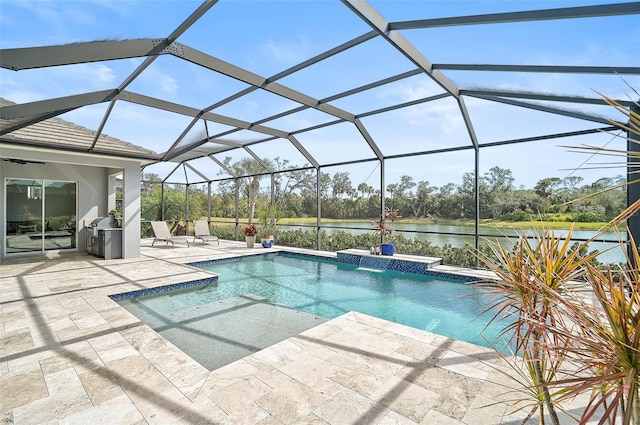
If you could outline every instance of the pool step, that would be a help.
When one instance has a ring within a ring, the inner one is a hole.
[[[372,255],[369,251],[357,249],[349,249],[337,252],[337,260],[343,263],[359,265],[364,264],[369,267],[421,274],[425,274],[426,271],[434,267],[442,264],[442,258],[397,254],[392,256]]]

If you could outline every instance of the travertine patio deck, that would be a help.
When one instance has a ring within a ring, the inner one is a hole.
[[[248,251],[241,243],[221,241],[220,246],[195,244],[190,247],[150,247],[152,240],[143,240],[142,257],[128,260],[104,260],[81,253],[52,259],[35,258],[5,261],[0,267],[0,411],[2,423],[29,424],[308,424],[519,424],[525,413],[509,414],[513,409],[505,402],[515,395],[506,393],[513,382],[498,371],[500,361],[490,350],[357,313],[350,312],[211,373],[111,300],[107,295],[206,277],[211,275],[183,264],[189,262],[264,250],[258,247]]]

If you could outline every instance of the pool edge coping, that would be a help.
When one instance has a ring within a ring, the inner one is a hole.
[[[335,256],[321,255],[295,251],[278,250],[276,251],[256,253],[204,260],[184,263],[184,265],[202,270],[200,266],[223,263],[240,261],[244,259],[271,256],[285,255],[295,257],[305,257],[309,259],[326,261],[338,264],[353,264],[352,262],[340,261],[336,251]],[[218,275],[210,277],[147,288],[115,294],[108,295],[109,298],[117,302],[122,300],[166,292],[213,283],[218,281]],[[436,271],[432,269],[426,269],[418,273],[410,271],[391,270],[396,272],[456,280],[466,284],[473,284],[486,281],[486,278],[448,272]],[[423,262],[403,258],[401,261],[423,265]],[[384,261],[397,261],[390,256],[390,258],[385,258]]]

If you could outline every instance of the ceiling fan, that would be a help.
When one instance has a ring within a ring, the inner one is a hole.
[[[36,161],[25,160],[21,159],[11,158],[2,158],[3,161],[7,161],[12,163],[21,164],[19,165],[34,164],[45,164],[44,162]]]

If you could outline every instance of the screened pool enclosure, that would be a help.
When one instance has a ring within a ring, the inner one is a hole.
[[[603,95],[618,101],[622,109],[635,108],[640,86],[640,2],[548,1],[544,2],[248,1],[117,2],[111,7],[80,2],[49,2],[36,5],[39,12],[18,3],[3,5],[3,14],[14,18],[1,30],[1,98],[14,103],[2,107],[1,143],[43,147],[37,136],[29,140],[11,136],[20,130],[55,117],[95,130],[95,138],[88,144],[66,139],[46,148],[138,159],[142,162],[141,210],[142,234],[147,220],[166,220],[189,225],[194,219],[206,219],[226,237],[241,239],[243,224],[276,213],[282,243],[322,249],[342,249],[341,230],[353,235],[373,233],[370,223],[390,208],[400,211],[394,232],[407,240],[423,240],[434,244],[478,246],[482,238],[508,234],[497,223],[530,221],[603,222],[616,215],[638,196],[620,185],[627,181],[626,159],[600,155],[588,147],[626,151],[635,148],[621,128],[626,116],[604,102]],[[146,148],[150,153],[124,152],[102,143],[103,134]],[[41,23],[42,35],[18,24],[25,14]],[[581,202],[568,202],[588,194],[597,194]],[[602,237],[615,243],[615,234]]]

